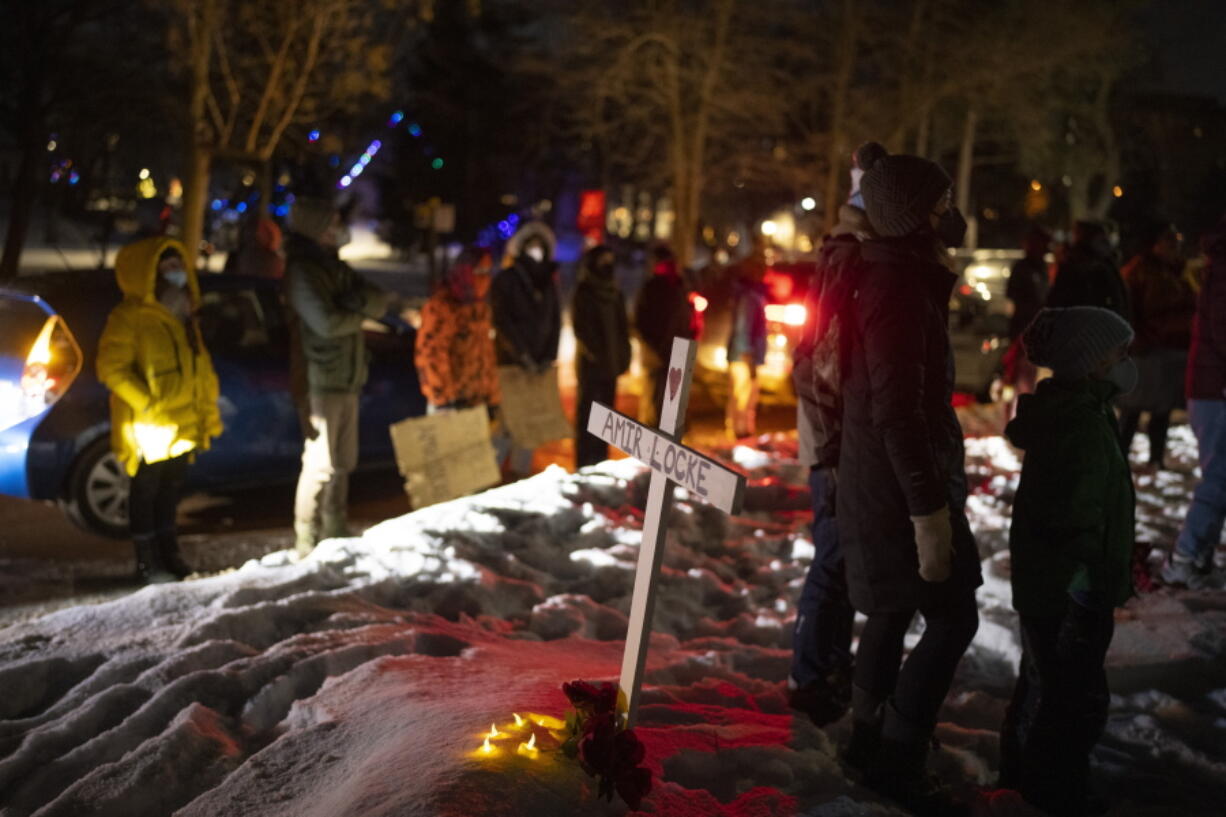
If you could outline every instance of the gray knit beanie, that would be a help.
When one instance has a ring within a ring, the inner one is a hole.
[[[857,151],[857,164],[863,158],[869,166],[860,165],[864,171],[860,186],[869,220],[878,235],[885,237],[903,237],[928,224],[928,215],[953,184],[948,174],[937,164],[921,157],[909,155],[888,155],[884,150],[874,151]]]
[[[336,205],[328,198],[303,197],[295,199],[290,215],[290,226],[293,231],[313,240],[317,241],[332,224],[338,211]]]
[[[1023,334],[1022,341],[1027,355],[1033,364],[1052,369],[1056,377],[1063,379],[1078,379],[1088,376],[1114,350],[1131,343],[1134,333],[1129,324],[1114,311],[1098,307],[1079,306],[1066,308],[1043,308]]]

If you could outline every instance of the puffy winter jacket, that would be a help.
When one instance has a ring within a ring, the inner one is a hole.
[[[1226,399],[1226,219],[1204,239],[1204,245],[1209,261],[1203,275],[1201,288],[1197,299],[1186,382],[1186,394],[1189,399]]]
[[[388,295],[367,282],[333,252],[298,234],[291,234],[287,243],[287,265],[286,282],[289,303],[299,339],[299,350],[306,362],[307,384],[312,392],[359,392],[367,379],[369,355],[361,327],[364,319],[380,317],[388,306]]]
[[[1133,350],[1135,355],[1159,348],[1185,350],[1189,347],[1193,317],[1195,310],[1195,295],[1189,282],[1184,278],[1181,265],[1167,262],[1149,252],[1134,257],[1122,270],[1121,274],[1127,286],[1133,315],[1133,324],[1136,334]]]
[[[1108,246],[1102,246],[1095,240],[1071,247],[1065,261],[1059,265],[1056,277],[1047,297],[1046,306],[1053,307],[1091,306],[1110,309],[1131,322],[1131,309],[1123,281]]]
[[[512,266],[503,269],[495,275],[491,286],[490,297],[496,332],[497,359],[500,365],[550,364],[556,359],[560,335],[561,317],[558,288],[554,280],[555,263],[547,261],[537,262],[522,254]]]
[[[458,404],[459,408],[479,405],[498,406],[501,398],[494,347],[492,310],[486,300],[458,301],[445,287],[434,294],[422,308],[420,329],[417,335],[414,354],[423,393],[431,405],[440,406]]]
[[[694,311],[688,300],[686,287],[674,264],[662,262],[639,290],[634,311],[634,327],[650,352],[660,361],[667,362],[670,358],[674,337],[694,338]]]
[[[594,270],[584,269],[580,276],[572,302],[572,321],[578,347],[578,362],[581,367],[607,378],[617,378],[629,368],[631,355],[626,304],[621,292],[613,279]]]
[[[1116,420],[1110,401],[1115,391],[1108,382],[1085,379],[1070,384],[1051,379],[1040,382],[1035,394],[1021,396],[1016,418],[1007,425],[1006,434],[1013,444],[1025,450],[1025,458],[1014,506],[1010,535],[1013,607],[1023,615],[1056,616],[1063,612],[1070,593],[1086,593],[1106,606],[1120,606],[1132,596],[1131,561],[1134,543],[1134,496],[1130,472],[1120,448]]]
[[[155,294],[158,259],[166,249],[176,249],[185,260],[190,255],[179,241],[164,237],[152,237],[122,247],[116,259],[116,279],[125,299],[111,311],[99,342],[96,366],[98,379],[111,391],[110,402],[112,448],[129,475],[135,475],[141,462],[156,463],[198,450],[207,450],[211,439],[223,433],[218,407],[219,383],[194,319],[185,324],[157,301]],[[189,269],[187,286],[193,305],[199,304],[199,290],[194,271]]]
[[[865,267],[855,301],[850,353],[843,388],[843,424],[838,476],[837,512],[844,549],[850,598],[861,613],[911,610],[981,584],[978,552],[965,515],[966,484],[962,430],[951,405],[954,377],[953,358],[947,330],[949,297],[957,277],[941,263],[931,237],[918,236],[901,239],[870,239],[860,245]],[[912,517],[929,514],[946,505],[950,509],[955,552],[951,577],[945,582],[927,583],[919,575]]]

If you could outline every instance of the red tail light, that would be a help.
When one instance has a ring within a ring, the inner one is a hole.
[[[708,300],[703,296],[697,293],[690,293],[689,299],[695,311],[699,313],[705,312],[709,304]]]
[[[81,369],[82,357],[75,339],[59,316],[53,316],[48,318],[27,355],[21,378],[21,389],[27,399],[36,404],[49,405],[62,396]]]
[[[768,304],[765,309],[767,320],[792,326],[803,326],[807,319],[807,308],[802,304],[794,303],[792,304]]]

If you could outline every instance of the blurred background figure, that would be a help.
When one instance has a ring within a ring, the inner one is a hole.
[[[303,454],[294,507],[295,548],[300,556],[307,556],[321,539],[348,536],[348,479],[358,460],[359,397],[368,375],[368,353],[361,327],[364,319],[381,317],[388,307],[389,295],[370,284],[338,256],[338,248],[346,231],[336,205],[329,199],[298,197],[291,215],[292,231],[287,252],[287,294],[297,342],[291,348],[291,356],[300,356],[298,370],[305,373],[306,393],[298,398],[306,404],[299,411],[305,418]]]
[[[193,572],[180,555],[176,530],[177,507],[188,464],[199,450],[208,450],[210,440],[223,432],[218,406],[219,384],[195,317],[200,292],[193,272],[185,262],[186,249],[178,240],[153,236],[122,247],[115,262],[116,279],[125,299],[111,311],[100,340],[96,366],[98,377],[110,391],[112,449],[132,480],[129,501],[130,528],[135,547],[138,578],[147,583],[161,583],[183,578]]]
[[[549,228],[538,222],[530,222],[518,231],[508,243],[504,261],[507,265],[493,279],[490,294],[493,321],[495,326],[497,362],[499,366],[516,366],[528,372],[540,374],[552,369],[557,358],[561,324],[560,298],[556,279],[557,265],[554,256],[556,243]],[[533,453],[531,449],[514,447],[505,436],[496,444],[500,459],[510,459],[506,466],[512,477],[519,478],[531,474]]]
[[[1197,439],[1201,479],[1194,492],[1183,527],[1161,576],[1165,583],[1198,587],[1204,583],[1212,569],[1214,552],[1220,540],[1226,513],[1226,219],[1226,215],[1201,241],[1208,259],[1197,300],[1187,372],[1186,389],[1189,421]]]
[[[492,264],[488,251],[480,248],[468,248],[461,252],[444,276],[442,283],[422,307],[420,328],[415,343],[414,357],[421,387],[431,413],[442,410],[467,408],[483,405],[492,411],[501,401],[493,334],[493,314],[487,298],[491,283]]]
[[[634,309],[634,327],[642,342],[640,346],[640,361],[644,378],[638,413],[639,420],[645,425],[656,427],[662,402],[672,344],[674,337],[695,338],[695,314],[673,252],[667,245],[660,244],[652,249],[652,267],[650,276],[640,289]]]
[[[756,435],[756,416],[759,397],[758,368],[765,362],[767,335],[765,310],[767,298],[764,282],[765,264],[759,261],[738,266],[732,285],[732,325],[727,347],[727,355],[729,379],[725,416],[726,434],[735,439]]]
[[[1097,222],[1084,220],[1075,222],[1069,244],[1059,260],[1056,276],[1047,298],[1046,307],[1094,306],[1110,309],[1130,321],[1131,313],[1126,290],[1119,272],[1114,250],[1105,227]]]
[[[615,405],[617,378],[630,367],[631,352],[625,299],[614,278],[615,255],[606,245],[598,245],[588,250],[583,258],[572,306],[572,321],[577,342],[576,371],[578,386],[575,441],[577,469],[600,462],[608,457],[608,444],[586,431],[587,421],[593,401],[599,401],[611,407]]]
[[[1171,411],[1184,405],[1185,378],[1195,305],[1195,294],[1185,275],[1180,236],[1174,227],[1165,221],[1149,225],[1142,237],[1141,250],[1122,270],[1132,308],[1132,322],[1136,335],[1132,350],[1140,375],[1137,390],[1119,399],[1121,444],[1126,457],[1143,412],[1148,412],[1149,468],[1163,468]]]
[[[275,221],[265,216],[260,216],[245,222],[237,250],[227,257],[224,272],[278,279],[283,278],[285,270],[285,262],[282,252],[283,235],[281,229]]]
[[[1050,269],[1046,257],[1051,245],[1051,234],[1038,225],[1033,225],[1021,242],[1025,256],[1013,263],[1007,285],[1006,295],[1010,303],[1009,333],[1010,345],[1002,361],[1005,383],[1013,388],[1013,395],[1007,406],[1007,418],[1015,415],[1017,398],[1022,394],[1034,392],[1037,370],[1027,357],[1020,338],[1047,299],[1051,283]]]

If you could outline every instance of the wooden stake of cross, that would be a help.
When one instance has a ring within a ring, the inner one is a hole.
[[[619,686],[626,700],[628,725],[633,725],[636,719],[657,589],[657,581],[667,530],[667,522],[675,484],[683,485],[690,497],[697,497],[728,513],[739,513],[743,499],[745,480],[743,476],[681,444],[696,349],[696,342],[674,338],[658,429],[648,428],[600,403],[593,403],[586,430],[652,468]]]

